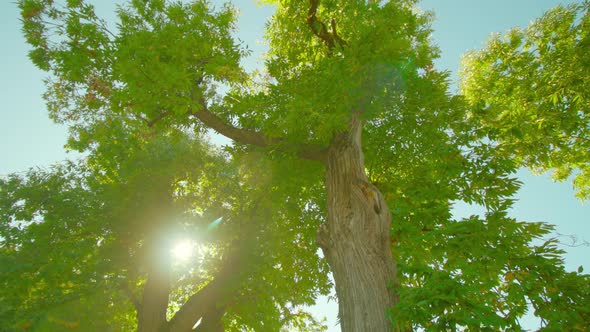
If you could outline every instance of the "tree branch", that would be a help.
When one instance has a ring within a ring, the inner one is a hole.
[[[152,119],[148,121],[147,119],[147,125],[150,129],[151,128],[157,123],[166,117],[170,115],[170,112],[164,110],[160,110],[160,113],[157,115]]]
[[[329,32],[326,24],[321,21],[317,18],[317,11],[319,3],[319,0],[310,0],[310,7],[308,11],[308,16],[306,21],[312,32],[316,36],[325,43],[329,50],[332,50],[337,43],[342,47],[348,44],[337,34],[336,23],[334,19],[331,20],[330,25],[332,29],[332,32]]]
[[[204,99],[200,99],[201,110],[191,112],[191,114],[201,121],[205,125],[214,130],[220,134],[237,142],[244,144],[252,145],[264,148],[272,146],[276,146],[277,150],[284,152],[294,151],[300,158],[317,161],[324,162],[326,158],[326,149],[318,146],[303,144],[288,144],[284,138],[274,138],[268,137],[259,132],[238,128],[228,124],[222,119],[209,110]]]
[[[326,25],[318,19],[316,15],[317,13],[317,9],[319,4],[319,0],[310,0],[310,7],[308,11],[307,23],[314,34],[324,42],[329,49],[332,49],[334,46],[334,40],[332,36],[328,31]]]
[[[136,313],[140,314],[141,308],[141,304],[139,300],[131,290],[128,285],[127,283],[122,283],[120,287],[125,294],[134,306],[136,310]]]
[[[188,299],[181,307],[174,316],[162,329],[162,331],[191,331],[195,323],[202,318],[201,323],[217,325],[232,300],[239,288],[240,282],[246,268],[246,256],[253,253],[245,247],[238,244],[237,247],[224,258],[222,265],[215,278]]]
[[[198,327],[193,331],[198,332],[221,332],[225,331],[222,319],[225,314],[227,310],[228,306],[227,304],[219,305],[216,303],[210,303],[208,312],[203,316],[201,321]]]
[[[216,278],[208,284],[190,297],[174,316],[166,325],[165,330],[168,331],[190,331],[198,319],[206,315],[210,308],[211,304],[216,302],[223,298],[225,288],[223,282]]]
[[[199,101],[200,110],[196,111],[189,109],[188,114],[194,116],[207,126],[222,135],[239,143],[256,146],[264,148],[271,146],[276,147],[278,151],[287,152],[296,152],[297,156],[303,159],[318,161],[324,163],[326,159],[326,153],[327,149],[319,146],[304,144],[287,144],[286,140],[282,138],[270,138],[259,132],[238,128],[228,124],[222,119],[210,111],[205,100],[202,96]],[[152,119],[146,121],[147,126],[150,128],[163,119],[171,114],[168,110],[160,110],[160,113]],[[197,87],[205,80],[203,75],[195,81]],[[312,2],[316,1],[317,8],[317,0],[311,0]],[[334,28],[336,23],[333,23]]]

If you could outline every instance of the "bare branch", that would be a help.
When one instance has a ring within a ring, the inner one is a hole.
[[[556,232],[557,236],[553,238],[555,240],[561,245],[573,248],[584,246],[590,246],[589,242],[583,239],[579,239],[577,235],[573,235],[563,234]],[[559,241],[559,238],[567,238],[569,241],[569,243]]]

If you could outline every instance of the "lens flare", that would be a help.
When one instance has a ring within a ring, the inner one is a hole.
[[[183,241],[178,243],[177,243],[172,250],[172,253],[175,259],[181,261],[185,261],[189,259],[192,255],[193,253],[193,246],[191,242],[189,241]]]

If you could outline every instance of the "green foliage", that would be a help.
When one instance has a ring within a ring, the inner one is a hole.
[[[270,78],[260,93],[254,96],[246,94],[245,98],[252,98],[266,110],[263,116],[248,117],[248,122],[273,136],[290,138],[299,142],[308,141],[327,144],[333,133],[345,130],[352,114],[361,110],[366,118],[385,117],[389,109],[383,107],[387,100],[399,99],[413,79],[416,68],[427,68],[436,52],[428,42],[427,16],[418,16],[411,8],[412,1],[391,2],[380,6],[376,2],[342,1],[321,1],[316,14],[328,25],[333,20],[337,34],[345,41],[347,46],[330,49],[312,33],[306,23],[309,2],[287,1],[278,6],[275,15],[268,25],[267,36],[271,48],[266,57],[266,69]],[[242,106],[231,103],[232,107],[240,113]],[[241,101],[244,93],[238,93],[242,98],[233,98]],[[246,106],[245,113],[253,108]]]
[[[19,2],[23,19],[23,28],[27,41],[34,47],[29,56],[39,68],[49,71],[52,75],[47,81],[47,92],[45,96],[51,117],[56,121],[77,124],[72,127],[73,136],[85,134],[84,125],[121,113],[133,122],[154,123],[165,117],[184,122],[191,113],[199,109],[200,100],[213,94],[215,83],[241,80],[244,75],[238,64],[240,57],[246,54],[231,38],[235,17],[235,10],[228,4],[215,13],[206,1],[197,1],[191,4],[177,2],[168,4],[163,1],[132,1],[128,6],[119,6],[116,36],[107,23],[95,15],[93,6],[80,1],[69,1],[64,8],[50,1],[24,0]]]
[[[232,37],[237,12],[228,4],[216,10],[206,1],[178,2],[133,0],[119,8],[115,34],[85,1],[68,1],[61,7],[48,0],[21,0],[23,30],[32,50],[29,57],[40,68],[51,73],[45,97],[52,119],[71,125],[68,147],[88,154],[84,162],[7,177],[0,182],[0,225],[2,270],[0,299],[7,304],[0,313],[3,325],[36,324],[35,328],[84,322],[83,311],[71,322],[61,312],[87,300],[102,308],[105,319],[128,329],[135,323],[130,302],[110,307],[105,299],[140,293],[146,278],[146,245],[158,234],[169,236],[189,235],[203,245],[203,259],[175,267],[169,315],[173,316],[187,299],[224,272],[224,260],[240,247],[239,273],[228,281],[236,289],[223,319],[228,330],[277,331],[282,329],[321,330],[325,329],[300,308],[314,302],[316,295],[328,293],[328,265],[317,257],[316,228],[327,217],[322,165],[293,156],[301,145],[326,147],[334,135],[346,130],[354,113],[364,120],[363,142],[367,174],[391,206],[393,250],[398,265],[400,302],[390,313],[400,327],[430,330],[520,330],[519,320],[530,303],[549,331],[588,327],[588,275],[565,271],[549,224],[520,222],[506,216],[519,185],[513,174],[521,164],[542,170],[556,168],[556,177],[566,177],[574,167],[582,171],[575,180],[583,198],[588,174],[587,21],[587,4],[556,8],[526,30],[514,30],[504,38],[494,38],[484,51],[471,53],[465,60],[462,97],[448,95],[448,75],[431,68],[438,51],[430,42],[430,15],[417,13],[415,1],[319,1],[312,21],[307,1],[275,1],[276,13],[266,26],[269,45],[263,75],[245,73],[239,64],[246,52]],[[263,148],[235,143],[223,153],[212,148],[203,137],[204,125],[192,117],[206,105],[207,111],[240,133],[264,135]],[[484,207],[486,214],[458,220],[452,216],[453,205],[464,203]],[[207,225],[223,215],[223,223],[207,233]],[[57,312],[46,309],[59,303]]]
[[[24,176],[12,175],[0,183],[0,207],[3,269],[0,274],[0,282],[4,287],[0,295],[6,305],[0,320],[7,327],[24,324],[38,331],[57,329],[61,326],[83,330],[131,330],[136,322],[128,291],[141,295],[147,267],[155,258],[147,250],[155,233],[170,239],[189,235],[208,251],[206,255],[190,262],[198,269],[176,268],[172,306],[172,316],[189,296],[196,292],[218,274],[223,258],[236,242],[240,242],[242,272],[238,273],[237,290],[225,320],[237,329],[266,327],[278,331],[283,325],[292,324],[301,328],[319,326],[300,306],[312,304],[317,293],[328,293],[327,267],[316,255],[314,246],[316,222],[314,209],[305,209],[306,199],[291,196],[273,189],[272,179],[262,183],[250,174],[249,169],[235,167],[246,161],[228,162],[226,155],[214,155],[203,142],[178,134],[153,137],[145,144],[136,142],[119,151],[119,139],[101,143],[88,158],[88,162],[78,165],[71,163],[46,171],[32,170]],[[221,214],[225,221],[214,230],[207,231],[207,223]]]
[[[528,309],[528,304],[532,305],[535,315],[543,318],[546,330],[581,328],[587,325],[588,276],[564,270],[556,240],[538,241],[551,231],[552,227],[546,224],[516,222],[502,213],[491,213],[483,220],[476,216],[449,224],[420,237],[425,248],[415,255],[421,258],[404,262],[403,270],[407,272],[407,286],[402,289],[400,294],[401,302],[395,309],[399,317],[429,331],[440,331],[461,326],[468,329],[508,330],[520,330],[520,318]],[[535,240],[541,245],[530,245]]]
[[[68,163],[48,171],[31,170],[24,177],[12,175],[0,182],[0,207],[2,263],[0,278],[4,310],[0,317],[3,327],[10,331],[10,327],[27,326],[43,331],[57,328],[60,324],[83,329],[127,329],[134,325],[128,302],[112,301],[120,296],[115,275],[101,275],[104,270],[98,268],[102,260],[110,258],[100,256],[101,246],[109,238],[96,194],[85,189],[88,184],[83,177],[88,170],[72,163]],[[94,303],[101,309],[72,312],[72,308],[91,308]]]
[[[574,186],[578,189],[577,196],[584,200],[590,197],[590,131],[590,118],[588,114],[590,99],[587,88],[590,83],[590,63],[587,55],[590,51],[590,29],[589,2],[566,6],[559,6],[549,11],[525,29],[512,29],[503,36],[494,35],[483,50],[468,53],[463,60],[462,79],[462,91],[474,109],[469,114],[472,125],[480,129],[481,134],[498,143],[497,152],[513,156],[518,163],[538,171],[553,170],[553,177],[557,180],[564,180],[574,173]]]

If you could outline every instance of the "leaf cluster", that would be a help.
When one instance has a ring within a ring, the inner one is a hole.
[[[541,172],[552,169],[555,180],[564,180],[575,173],[574,184],[578,191],[577,196],[582,199],[588,198],[590,178],[589,164],[590,138],[590,120],[588,113],[590,99],[587,88],[590,83],[590,63],[587,56],[590,45],[589,2],[555,7],[525,29],[515,28],[503,35],[494,35],[483,50],[469,52],[463,59],[461,90],[472,106],[469,119],[473,126],[479,128],[482,135],[497,143],[498,152],[512,156],[519,164]]]

